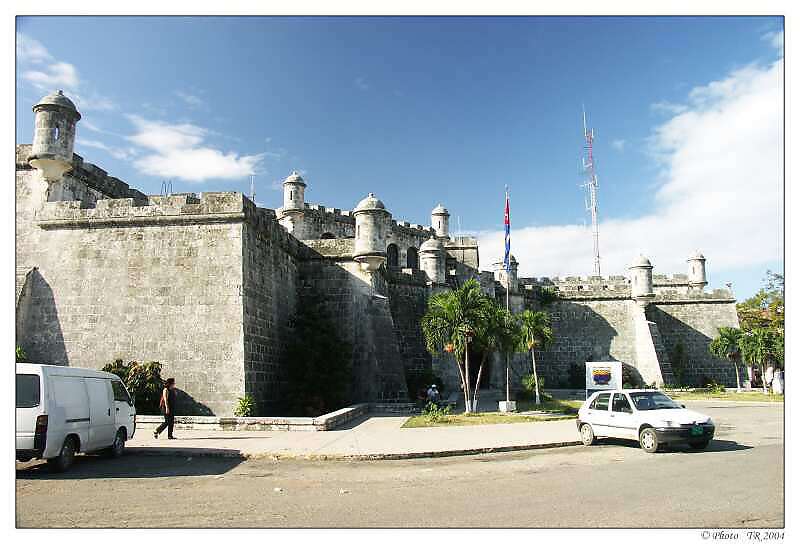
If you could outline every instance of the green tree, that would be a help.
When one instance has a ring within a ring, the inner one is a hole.
[[[469,363],[469,344],[485,323],[492,301],[481,291],[479,283],[471,278],[455,290],[438,293],[429,298],[427,313],[421,318],[421,327],[428,351],[434,355],[440,355],[444,352],[453,354],[459,373],[464,394],[465,412],[471,413]]]
[[[101,370],[118,375],[133,397],[137,413],[142,414],[158,414],[160,397],[164,384],[161,374],[162,366],[160,362],[141,363],[133,361],[126,365],[120,358],[105,366]]]
[[[532,372],[536,383],[535,388],[535,404],[541,404],[539,383],[536,366],[535,353],[535,349],[545,349],[553,340],[553,333],[550,323],[549,315],[543,311],[536,311],[526,310],[520,314],[518,318],[521,331],[520,337],[521,347],[528,350],[531,356]]]
[[[764,281],[764,285],[756,294],[737,305],[737,310],[742,330],[749,331],[759,328],[767,328],[784,331],[784,275],[767,270],[767,275]]]
[[[743,332],[740,329],[731,327],[720,327],[718,336],[712,340],[708,348],[711,354],[721,359],[727,359],[731,361],[735,368],[737,388],[737,392],[741,392],[741,387],[738,363],[741,358],[740,340]]]
[[[784,340],[782,331],[777,331],[766,328],[757,328],[753,330],[744,332],[741,336],[739,342],[739,346],[742,357],[749,365],[758,365],[761,372],[762,380],[762,387],[764,394],[768,393],[766,382],[766,371],[769,366],[782,364],[784,356]]]

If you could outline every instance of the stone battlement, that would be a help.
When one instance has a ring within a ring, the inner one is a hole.
[[[94,207],[86,207],[79,201],[45,202],[37,217],[41,226],[45,227],[71,223],[78,227],[81,223],[114,220],[136,222],[135,220],[181,218],[189,219],[204,216],[237,216],[241,220],[244,216],[244,199],[242,193],[222,192],[207,192],[198,197],[188,193],[166,196],[149,196],[142,199],[128,198],[98,200]]]
[[[329,207],[321,204],[309,203],[304,204],[306,214],[307,212],[317,212],[334,217],[332,218],[337,221],[342,221],[350,223],[354,223],[355,219],[351,210],[344,210],[337,208]]]
[[[146,195],[135,189],[130,188],[128,184],[110,175],[103,169],[91,163],[85,162],[82,157],[74,152],[72,163],[72,170],[65,175],[84,182],[88,186],[112,198],[131,198],[143,201],[147,199]],[[15,149],[16,163],[16,168],[23,170],[32,168],[28,162],[32,147],[30,144],[18,144]]]

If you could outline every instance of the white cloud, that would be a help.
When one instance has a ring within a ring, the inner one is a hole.
[[[21,62],[36,63],[52,60],[52,57],[45,47],[38,41],[22,33],[16,32],[16,52],[17,60]]]
[[[210,179],[230,179],[241,178],[255,173],[256,168],[264,158],[264,154],[248,155],[240,155],[234,152],[225,153],[204,144],[205,137],[211,134],[209,130],[189,123],[173,124],[145,119],[134,115],[128,115],[129,119],[136,128],[136,132],[127,138],[132,142],[152,152],[134,161],[134,166],[145,174],[200,182]]]
[[[661,168],[652,212],[630,219],[603,218],[601,206],[600,246],[603,274],[627,274],[627,266],[639,252],[648,255],[659,273],[685,273],[687,255],[701,249],[709,260],[709,267],[717,272],[764,264],[779,258],[782,251],[783,170],[782,165],[782,94],[783,60],[767,66],[749,66],[732,72],[724,79],[693,89],[684,108],[676,108],[674,116],[653,130],[648,143]],[[592,271],[592,240],[589,228],[581,224],[521,227],[512,224],[512,251],[520,262],[520,274],[530,276],[587,275]],[[502,257],[503,237],[501,230],[479,235],[486,263],[492,263]]]
[[[362,76],[358,76],[354,81],[354,84],[359,90],[364,91],[368,90],[370,87],[366,80],[366,78]]]
[[[110,154],[113,157],[120,160],[127,160],[133,158],[138,154],[137,150],[131,147],[126,148],[122,148],[108,145],[103,142],[96,140],[90,140],[78,138],[76,142],[78,147],[88,147],[103,150]]]
[[[685,105],[681,104],[676,104],[664,101],[663,101],[652,104],[650,107],[653,111],[660,113],[664,113],[673,115],[681,113],[687,110],[689,108]]]
[[[73,64],[57,60],[46,48],[42,43],[18,31],[16,53],[18,62],[22,68],[21,79],[30,84],[40,92],[49,93],[57,89],[62,89],[68,91],[70,98],[74,100],[79,111],[106,111],[115,109],[116,105],[112,100],[88,89],[86,83],[82,82],[77,69]]]
[[[196,95],[188,93],[179,90],[175,90],[174,94],[188,105],[193,108],[205,108],[206,105],[204,100]]]
[[[774,48],[780,52],[784,51],[783,50],[784,44],[784,34],[783,30],[778,31],[773,31],[765,33],[761,38],[765,41],[769,42]]]
[[[623,139],[616,139],[611,142],[611,146],[616,150],[621,152],[625,150],[626,141]]]
[[[57,88],[70,89],[74,89],[78,87],[80,82],[77,71],[73,65],[65,62],[55,62],[45,67],[41,70],[30,70],[22,72],[22,78],[30,82],[37,88],[41,90],[51,90]]]

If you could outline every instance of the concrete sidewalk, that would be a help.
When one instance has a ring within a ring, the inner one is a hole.
[[[416,428],[401,428],[407,417],[370,415],[340,429],[326,432],[246,431],[214,431],[176,430],[177,440],[168,440],[164,432],[158,440],[153,438],[153,429],[146,427],[138,428],[134,438],[126,444],[131,453],[197,456],[211,455],[216,456],[362,460],[379,459],[400,459],[462,455],[566,446],[580,443],[574,420],[487,425]]]

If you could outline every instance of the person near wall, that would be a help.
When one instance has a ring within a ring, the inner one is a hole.
[[[166,428],[168,431],[168,439],[175,439],[173,433],[176,401],[175,378],[167,378],[160,400],[160,409],[164,417],[164,421],[154,432],[154,438],[158,438],[159,434]]]

